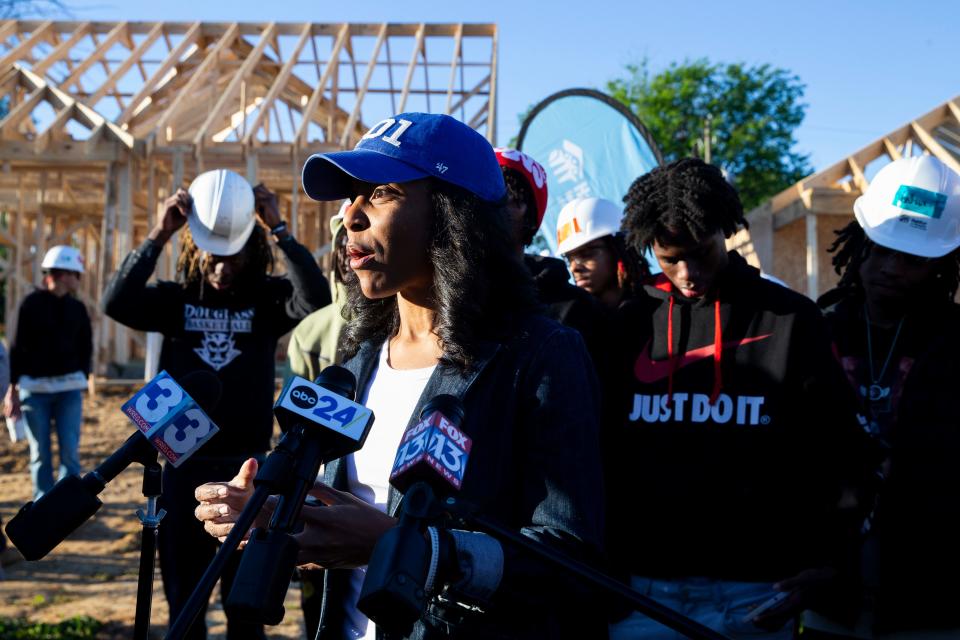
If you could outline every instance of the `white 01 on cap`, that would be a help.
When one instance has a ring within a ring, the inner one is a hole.
[[[229,256],[238,253],[244,246],[253,230],[255,224],[253,191],[249,183],[237,173],[222,168],[201,173],[188,188],[193,201],[193,206],[188,218],[191,234],[198,248],[214,255]]]

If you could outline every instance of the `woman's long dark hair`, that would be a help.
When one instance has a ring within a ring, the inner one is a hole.
[[[434,330],[441,342],[444,361],[462,370],[471,369],[480,341],[502,339],[510,333],[513,319],[535,309],[537,305],[532,278],[512,247],[503,203],[488,203],[462,188],[437,180],[431,180],[431,198],[434,209],[429,255],[434,271],[433,291],[437,316]],[[354,355],[364,341],[381,342],[396,334],[400,325],[396,297],[372,300],[363,295],[356,275],[351,271],[346,280],[348,292],[348,310],[351,320],[344,329],[343,347],[346,357]]]

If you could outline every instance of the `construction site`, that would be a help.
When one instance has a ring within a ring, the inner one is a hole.
[[[95,373],[104,380],[135,372],[146,357],[147,336],[116,324],[99,313],[99,294],[123,257],[147,235],[165,198],[208,168],[229,168],[275,191],[292,232],[322,260],[330,242],[327,220],[338,206],[311,202],[300,189],[300,169],[310,154],[352,148],[370,126],[396,112],[421,111],[452,114],[494,141],[496,137],[497,28],[490,24],[334,24],[12,21],[0,22],[0,102],[7,113],[0,121],[0,205],[4,209],[0,240],[6,252],[0,265],[5,286],[4,335],[14,336],[18,304],[41,279],[40,262],[48,246],[68,243],[82,249],[88,269],[80,294],[94,323]],[[160,279],[173,279],[178,247],[168,246],[156,272]]]

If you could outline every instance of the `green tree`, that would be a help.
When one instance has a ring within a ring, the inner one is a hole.
[[[650,72],[647,62],[627,66],[627,76],[608,82],[607,88],[610,94],[637,114],[658,144],[666,161],[692,156],[700,157],[721,167],[738,189],[745,208],[749,210],[812,172],[808,156],[795,151],[795,131],[804,118],[806,105],[801,102],[805,88],[796,75],[770,65],[714,64],[705,59],[671,64],[667,69],[655,74]]]

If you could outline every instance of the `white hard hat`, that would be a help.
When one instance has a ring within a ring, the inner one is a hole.
[[[72,271],[79,273],[84,273],[84,260],[79,250],[73,247],[64,245],[58,245],[49,249],[46,253],[41,264],[41,268],[45,270],[54,269]]]
[[[249,183],[237,173],[223,169],[202,172],[190,185],[189,192],[193,200],[193,206],[188,218],[191,233],[198,248],[214,255],[229,256],[238,253],[244,246],[253,230],[255,224],[253,191]]]
[[[567,203],[560,212],[557,223],[558,254],[564,255],[595,239],[619,233],[623,210],[611,201],[598,198],[577,198]]]
[[[882,168],[876,175],[865,193],[855,201],[854,212],[857,220],[871,241],[888,248],[913,255],[934,258],[944,256],[960,246],[960,176],[932,155],[899,159]]]

